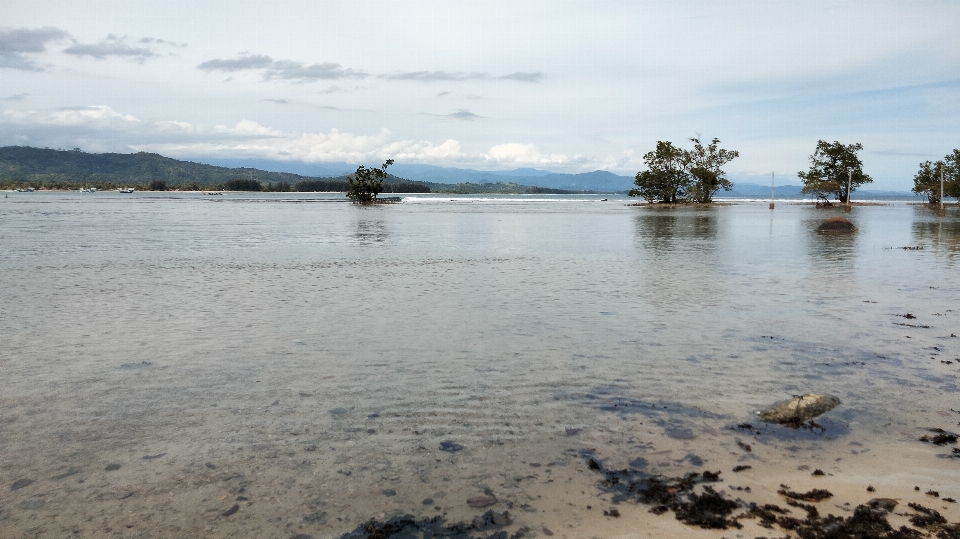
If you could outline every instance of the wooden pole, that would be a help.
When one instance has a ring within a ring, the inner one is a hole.
[[[846,211],[850,212],[851,208],[851,196],[852,176],[853,168],[848,166],[848,184],[846,206]]]
[[[938,213],[941,217],[945,215],[944,202],[944,188],[943,165],[940,168],[940,196],[939,209]]]
[[[771,201],[769,207],[769,209],[773,210],[775,206],[775,194],[774,190],[775,178],[775,172],[771,171]]]

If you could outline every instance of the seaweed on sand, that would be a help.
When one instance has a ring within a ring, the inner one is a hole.
[[[822,488],[803,493],[781,490],[780,494],[786,496],[788,505],[806,512],[805,518],[791,517],[789,509],[772,504],[747,503],[739,499],[733,500],[725,497],[704,483],[719,481],[719,473],[689,473],[681,477],[671,478],[651,475],[635,469],[609,470],[593,454],[592,449],[581,453],[588,461],[588,468],[604,475],[599,487],[613,494],[613,503],[629,500],[651,505],[650,512],[660,514],[672,511],[678,520],[690,525],[712,529],[743,528],[739,521],[745,519],[759,519],[760,526],[770,529],[776,527],[790,531],[801,539],[918,539],[932,533],[939,539],[960,539],[960,523],[951,524],[938,512],[913,503],[908,506],[918,513],[910,517],[910,522],[916,529],[904,526],[895,530],[886,517],[898,503],[892,499],[880,498],[856,507],[852,515],[846,518],[830,514],[822,517],[815,506],[798,501],[819,501],[833,496]],[[740,508],[740,514],[732,514]]]
[[[834,495],[825,489],[814,489],[804,493],[800,493],[787,490],[778,490],[778,494],[779,494],[791,499],[803,501],[814,501],[818,502],[824,499],[830,498]]]
[[[695,472],[674,478],[655,476],[634,469],[608,470],[594,458],[590,457],[587,461],[588,468],[604,474],[604,479],[600,482],[604,489],[614,494],[612,501],[616,503],[628,500],[635,500],[652,506],[650,511],[658,515],[672,510],[677,519],[687,524],[709,529],[726,529],[730,527],[738,528],[742,527],[736,520],[728,517],[740,504],[715,491],[711,486],[705,485],[699,493],[695,487],[700,484],[719,481],[720,472]]]
[[[417,519],[412,515],[397,516],[384,521],[371,520],[362,524],[352,531],[342,535],[340,539],[414,539],[438,537],[453,539],[518,539],[525,536],[527,529],[523,527],[510,536],[503,529],[488,535],[473,535],[472,532],[502,527],[511,523],[509,512],[498,513],[489,510],[482,515],[474,518],[471,523],[459,522],[447,525],[443,516]]]

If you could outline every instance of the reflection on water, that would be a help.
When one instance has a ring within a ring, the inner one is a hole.
[[[719,258],[716,254],[719,223],[722,218],[717,208],[644,208],[634,218],[635,237],[634,241],[644,260],[642,271],[643,287],[648,290],[651,300],[659,304],[672,306],[715,303],[724,287],[720,275]]]
[[[812,267],[816,269],[828,272],[843,271],[851,269],[855,263],[858,251],[859,230],[851,232],[820,232],[815,229],[822,221],[828,219],[831,215],[824,215],[822,219],[813,219],[809,221],[810,232],[807,234],[808,246]],[[847,217],[857,226],[857,217],[848,214]]]
[[[356,230],[354,236],[359,245],[366,245],[385,242],[388,238],[388,230],[384,221],[380,219],[359,219],[356,223]]]
[[[955,258],[960,252],[960,208],[950,208],[945,212],[945,216],[941,217],[937,214],[937,209],[919,205],[914,207],[914,219],[912,225],[912,232],[915,245],[932,245],[949,254],[951,258]]]
[[[714,249],[720,217],[717,212],[719,208],[707,207],[705,208],[644,208],[635,218],[635,225],[637,242],[643,248],[650,248],[657,256],[666,256],[678,251],[702,251]]]

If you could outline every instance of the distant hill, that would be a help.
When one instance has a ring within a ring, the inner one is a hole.
[[[715,197],[741,198],[769,198],[771,194],[769,185],[740,182],[735,182],[732,191],[719,191]],[[864,199],[884,199],[911,200],[917,196],[909,191],[898,191],[859,189],[853,192],[854,202],[858,197]],[[776,185],[776,197],[801,197],[802,185]],[[804,195],[808,198],[813,198],[813,195]]]
[[[203,163],[226,168],[251,168],[273,172],[283,172],[295,174],[307,177],[342,177],[353,173],[358,165],[343,162],[321,163],[309,163],[298,161],[280,161],[265,159],[242,159],[204,158]]]
[[[578,174],[553,173],[548,171],[532,168],[520,168],[502,171],[485,171],[417,164],[396,163],[390,169],[391,173],[408,180],[433,184],[444,184],[461,186],[502,183],[578,192],[586,191],[599,192],[616,192],[627,191],[633,187],[633,177],[621,176],[605,171],[600,171]],[[214,165],[234,167],[253,167],[265,170],[319,176],[337,176],[351,174],[356,168],[357,164],[341,163],[309,163],[252,159],[215,159],[207,161]]]
[[[97,154],[73,150],[60,150],[13,146],[0,148],[0,179],[39,182],[49,185],[59,183],[107,183],[121,185],[149,184],[152,180],[161,180],[172,186],[193,184],[208,185],[219,185],[235,179],[250,179],[269,184],[283,182],[293,184],[306,178],[296,174],[277,172],[269,172],[252,168],[227,168],[167,158],[157,154],[142,152],[130,154],[109,153]]]
[[[721,197],[758,197],[769,198],[771,194],[771,189],[770,185],[765,185],[739,182],[735,182],[732,191],[719,191],[716,196]],[[777,197],[795,196],[799,196],[802,186],[792,185],[777,185],[775,189]]]
[[[178,160],[151,153],[88,153],[78,150],[61,150],[14,146],[0,147],[0,185],[13,186],[18,183],[64,188],[78,185],[144,186],[155,180],[164,181],[171,188],[183,187],[207,189],[216,189],[232,180],[255,180],[266,187],[287,183],[293,188],[300,182],[311,182],[321,190],[343,191],[356,165],[347,163],[309,163],[251,159],[217,161],[220,165]],[[574,174],[555,173],[533,168],[521,168],[504,171],[482,171],[426,165],[397,163],[391,167],[386,183],[398,187],[405,184],[412,191],[422,191],[427,186],[431,192],[464,193],[602,193],[625,192],[633,188],[633,177],[602,171]],[[717,197],[769,197],[769,185],[739,182],[734,179],[734,190],[718,192]],[[854,194],[866,198],[911,198],[910,192],[857,190]],[[776,197],[799,197],[801,185],[777,185]]]
[[[523,168],[505,171],[483,171],[412,164],[412,165],[396,164],[393,168],[394,173],[412,180],[446,184],[478,184],[504,182],[578,192],[586,191],[597,192],[617,192],[630,190],[633,185],[633,177],[621,176],[605,171],[598,171],[576,174],[553,173],[539,169]]]
[[[356,165],[332,164],[326,170],[349,171],[336,176],[307,176],[290,172],[268,171],[250,167],[226,167],[178,160],[147,152],[127,154],[111,153],[96,154],[75,150],[61,150],[14,146],[0,147],[0,185],[13,186],[24,184],[54,188],[74,188],[78,185],[112,188],[118,186],[145,186],[154,181],[164,181],[168,188],[221,189],[229,182],[236,184],[238,180],[255,180],[266,188],[286,184],[292,189],[327,191],[347,191],[350,173],[356,170]],[[390,187],[386,192],[423,192],[478,193],[568,193],[568,190],[525,184],[515,180],[524,176],[515,176],[510,173],[494,177],[496,182],[436,182],[412,180],[395,175],[392,167],[385,182]],[[318,171],[324,168],[300,163],[305,167],[309,166]],[[523,173],[543,172],[530,169]],[[264,161],[268,165],[278,162]]]

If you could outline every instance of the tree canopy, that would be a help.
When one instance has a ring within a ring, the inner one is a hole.
[[[675,147],[668,141],[658,141],[656,150],[646,153],[643,158],[647,169],[636,174],[635,179],[636,188],[629,191],[629,196],[639,196],[651,202],[675,203],[684,199],[686,195],[686,190],[689,186],[689,178],[686,173],[683,150]]]
[[[694,178],[690,192],[691,198],[698,203],[710,203],[714,194],[721,189],[728,191],[732,189],[733,185],[726,177],[722,167],[727,163],[739,156],[739,152],[718,148],[719,139],[715,138],[706,146],[702,146],[699,136],[690,139],[694,144],[694,149],[685,153],[688,161],[687,165],[688,173]]]
[[[650,202],[674,203],[683,202],[710,203],[717,190],[731,190],[733,185],[726,177],[722,168],[725,164],[739,156],[739,152],[719,148],[719,139],[715,138],[705,147],[698,136],[689,140],[695,144],[691,151],[675,147],[670,141],[658,141],[656,149],[644,155],[644,162],[647,169],[637,173],[634,180],[637,187],[629,192],[629,196],[639,196]]]
[[[920,163],[920,168],[914,178],[913,192],[919,195],[926,195],[929,203],[934,204],[940,203],[941,173],[943,180],[943,195],[960,199],[960,149],[955,149],[943,159],[935,162],[927,161]]]
[[[849,178],[851,192],[861,185],[873,182],[871,177],[863,173],[861,161],[856,154],[863,149],[862,144],[858,143],[845,145],[837,141],[830,143],[824,140],[819,140],[814,153],[810,156],[811,168],[806,172],[798,172],[798,176],[804,185],[801,193],[808,194],[814,194],[819,198],[826,199],[828,195],[834,195],[836,199],[843,203],[847,202],[850,195],[847,191]]]
[[[379,168],[367,168],[362,164],[358,166],[357,170],[349,180],[350,190],[346,196],[351,199],[354,203],[367,204],[375,202],[379,193],[383,191],[383,186],[386,175],[386,168],[394,163],[394,159],[389,159]]]

